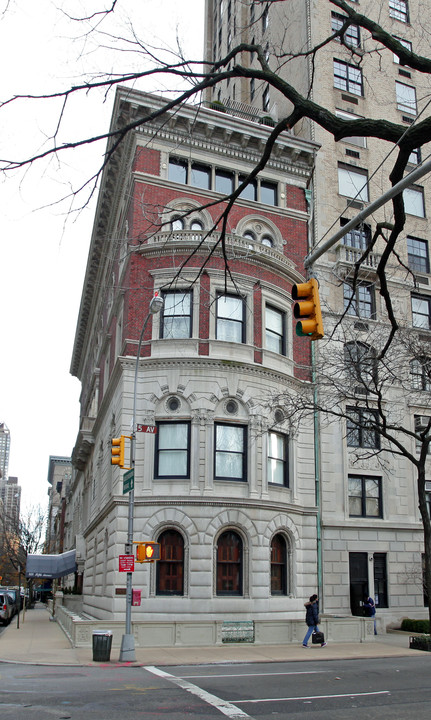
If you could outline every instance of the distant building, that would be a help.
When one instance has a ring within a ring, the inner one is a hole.
[[[10,450],[10,432],[8,428],[4,422],[0,422],[0,481],[7,479],[8,475],[9,458]]]
[[[72,473],[72,463],[70,457],[60,456],[50,456],[49,460],[48,475],[47,479],[49,484],[48,493],[48,512],[45,543],[45,552],[49,554],[56,554],[63,552],[64,534],[64,523],[65,503],[66,493],[71,481]]]
[[[10,477],[6,480],[0,480],[0,496],[3,506],[3,513],[5,524],[12,528],[17,528],[19,522],[20,512],[21,490],[21,486],[18,485],[18,477]]]

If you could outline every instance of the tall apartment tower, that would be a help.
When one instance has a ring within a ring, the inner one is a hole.
[[[329,428],[322,425],[319,432],[321,482],[323,603],[325,611],[361,613],[361,602],[366,592],[375,595],[379,616],[386,622],[410,613],[421,614],[425,601],[421,579],[423,543],[416,485],[412,465],[387,452],[382,463],[364,448],[377,448],[378,439],[355,435],[342,422]],[[419,117],[429,116],[430,76],[401,65],[396,55],[378,46],[369,33],[351,25],[347,38],[355,53],[335,39],[321,47],[315,59],[309,52],[343,24],[343,11],[329,2],[310,0],[291,0],[284,2],[206,0],[205,52],[208,63],[221,58],[239,42],[258,42],[264,47],[272,69],[301,92],[342,118],[385,118],[408,129]],[[320,145],[310,188],[312,208],[312,245],[331,235],[390,187],[388,177],[395,156],[386,142],[352,136],[338,142],[317,125],[305,120],[291,132]],[[392,207],[390,203],[342,238],[339,244],[322,256],[314,270],[319,280],[327,330],[331,330],[346,309],[345,326],[357,346],[368,347],[373,333],[376,338],[385,320],[375,272],[384,245],[377,246],[361,268],[354,291],[350,282],[355,264],[367,246],[377,222],[392,220]],[[406,225],[397,246],[400,261],[388,269],[389,287],[400,322],[429,347],[431,324],[431,280],[429,256],[431,185],[428,178],[404,191]],[[422,0],[386,0],[377,4],[371,0],[350,0],[350,5],[382,25],[406,47],[421,55],[429,56],[429,40],[422,21],[431,4]],[[223,82],[207,93],[206,100],[237,110],[264,113],[277,120],[289,113],[289,102],[268,85],[246,77]],[[430,416],[430,382],[422,367],[410,366],[413,397],[395,392],[392,401],[400,403],[406,424],[412,431]],[[256,57],[244,52],[240,59],[244,65],[258,67]],[[409,170],[421,161],[421,152],[417,151],[409,158]],[[356,399],[354,410],[361,413],[360,398]],[[418,452],[412,438],[410,452]]]
[[[0,426],[0,481],[7,481],[9,464],[10,446],[11,439],[9,430],[5,423],[1,421]]]
[[[271,129],[259,122],[196,106],[182,106],[136,128],[107,165],[102,178],[70,370],[82,383],[80,429],[72,456],[74,471],[65,514],[65,550],[77,547],[78,570],[83,576],[83,610],[92,617],[121,621],[125,611],[125,575],[119,571],[118,558],[124,552],[127,535],[128,495],[123,486],[123,471],[111,464],[111,438],[130,435],[136,370],[137,424],[156,427],[156,433],[137,432],[134,490],[134,540],[155,540],[161,544],[161,559],[155,564],[136,566],[132,586],[142,591],[142,607],[133,607],[133,622],[146,624],[135,636],[148,644],[212,644],[229,632],[229,622],[253,622],[261,643],[298,640],[303,630],[303,599],[316,588],[316,523],[313,424],[304,424],[295,438],[272,396],[283,391],[299,392],[308,375],[301,370],[310,361],[310,347],[292,333],[292,285],[303,278],[302,258],[306,255],[309,218],[305,191],[311,177],[316,144],[286,133],[277,140],[275,157],[235,203],[222,236],[223,200],[255,163]],[[163,98],[123,88],[117,91],[111,129],[138,117],[150,117],[163,107]],[[161,315],[149,315],[150,301],[157,291],[165,302]],[[138,339],[144,326],[142,353],[137,365]]]
[[[4,514],[5,524],[13,528],[17,528],[18,526],[20,513],[21,487],[18,483],[18,477],[10,477],[5,481],[0,481],[0,499],[2,502],[2,511]]]

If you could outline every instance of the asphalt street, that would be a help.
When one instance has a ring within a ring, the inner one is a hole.
[[[349,660],[273,663],[191,665],[174,667],[102,665],[95,667],[53,667],[0,663],[0,716],[17,720],[77,719],[106,720],[156,720],[168,716],[170,720],[229,718],[233,720],[272,720],[276,718],[330,720],[413,720],[428,720],[431,714],[430,657],[425,652],[422,657],[385,658],[368,660]]]

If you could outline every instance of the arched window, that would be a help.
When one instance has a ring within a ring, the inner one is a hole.
[[[267,235],[263,237],[261,241],[262,245],[269,247],[273,247],[274,243],[272,238],[269,236]]]
[[[287,555],[287,547],[286,540],[282,534],[278,534],[273,537],[271,544],[271,595],[287,595],[288,591],[288,578]]]
[[[243,546],[241,538],[236,532],[230,530],[225,532],[219,537],[217,545],[216,593],[218,595],[234,595],[238,596],[242,595],[243,554]]]
[[[184,229],[184,222],[182,218],[178,217],[177,217],[172,220],[171,227],[172,231],[180,231]]]
[[[158,541],[160,544],[160,559],[157,563],[156,582],[156,595],[184,595],[184,542],[180,533],[174,530],[167,530],[160,535]]]
[[[194,220],[196,219],[192,220],[190,225],[190,229],[196,231],[202,231],[203,229],[203,225],[201,221],[199,220]]]

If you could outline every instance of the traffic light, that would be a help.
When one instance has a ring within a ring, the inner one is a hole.
[[[151,562],[160,559],[160,544],[155,542],[134,542],[137,546],[136,551],[136,561],[140,563]]]
[[[296,325],[296,334],[301,337],[306,336],[314,340],[322,338],[324,334],[317,280],[312,277],[308,282],[292,286],[292,298],[297,301],[294,305],[293,312],[295,318],[299,319]]]
[[[111,450],[111,465],[117,465],[121,468],[125,467],[125,436],[121,436],[120,438],[113,438],[111,441],[112,445]]]

